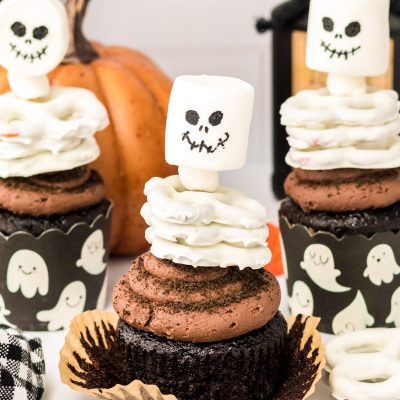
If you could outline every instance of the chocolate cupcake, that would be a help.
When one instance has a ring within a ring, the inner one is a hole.
[[[101,154],[93,135],[108,125],[107,111],[91,92],[82,89],[50,87],[46,74],[62,61],[68,46],[68,22],[64,6],[57,0],[39,0],[40,4],[27,4],[18,0],[11,0],[2,6],[0,12],[0,24],[4,29],[0,43],[1,51],[0,64],[7,69],[11,91],[0,96],[0,258],[2,262],[0,273],[0,305],[4,321],[25,330],[57,330],[67,328],[72,318],[85,310],[103,306],[111,212],[111,204],[105,197],[103,182],[97,173],[87,166]],[[44,52],[31,53],[16,42],[27,34],[27,24],[40,27],[33,32],[36,47],[41,43],[46,46]],[[21,7],[26,11],[29,21],[19,20]]]
[[[280,222],[284,247],[286,255],[289,301],[293,314],[298,312],[322,316],[321,331],[340,334],[369,327],[400,326],[395,309],[399,299],[400,277],[400,168],[400,124],[398,94],[389,90],[378,90],[367,87],[364,78],[353,77],[378,75],[387,68],[389,2],[368,2],[367,9],[357,1],[348,1],[343,8],[325,9],[326,3],[321,0],[312,0],[309,21],[308,66],[329,74],[327,88],[300,92],[282,105],[282,122],[288,129],[290,149],[286,162],[294,168],[285,182],[285,191],[289,197],[280,204]],[[353,35],[363,46],[342,61],[319,46],[321,39],[332,44],[327,22],[344,23],[360,13],[366,14],[362,30],[373,39],[363,42],[359,29]],[[373,55],[386,49],[382,58]]]
[[[171,94],[167,127],[166,151],[168,162],[179,165],[179,176],[151,179],[145,186],[147,201],[140,212],[149,226],[145,236],[151,245],[150,251],[136,258],[130,269],[116,284],[113,293],[113,305],[116,313],[85,312],[74,319],[61,352],[60,369],[62,381],[77,391],[110,400],[147,399],[195,400],[224,399],[234,400],[251,399],[264,400],[281,399],[302,400],[313,392],[324,365],[324,350],[317,330],[317,319],[300,316],[286,319],[279,313],[280,289],[277,279],[263,268],[272,258],[266,242],[268,236],[266,207],[235,190],[219,185],[218,170],[240,168],[245,159],[253,102],[253,87],[232,77],[184,76],[176,80]]]
[[[235,108],[251,111],[253,88],[246,83],[228,77],[178,77],[171,96],[167,129],[166,151],[169,162],[180,165],[180,175],[164,179],[154,178],[146,184],[145,191],[148,201],[142,209],[142,215],[149,226],[145,236],[152,245],[150,252],[136,258],[129,272],[116,284],[113,295],[113,305],[120,319],[117,329],[119,342],[126,350],[129,365],[135,365],[136,378],[147,384],[156,384],[163,393],[172,393],[180,399],[271,399],[278,390],[284,374],[285,361],[284,352],[288,328],[285,320],[278,310],[280,302],[280,287],[275,277],[262,268],[271,260],[271,253],[267,247],[266,210],[261,204],[232,189],[218,186],[218,171],[225,166],[229,169],[241,166],[249,129],[250,115],[242,116],[239,125],[235,124]],[[209,116],[208,125],[201,126],[200,118],[210,108],[210,101],[217,110]],[[189,94],[198,103],[187,111],[181,101]],[[197,137],[190,132],[196,125],[201,133],[204,129],[202,145],[196,146]],[[196,169],[201,161],[210,171]],[[189,129],[182,139],[175,133]]]
[[[276,279],[266,271],[239,270],[236,266],[225,269],[201,268],[196,269],[159,259],[149,253],[138,258],[133,264],[129,274],[123,277],[114,289],[113,304],[121,319],[118,328],[120,341],[128,348],[130,362],[135,364],[138,372],[137,378],[143,382],[155,384],[165,393],[174,393],[179,399],[224,399],[228,390],[236,394],[236,398],[269,398],[280,381],[283,367],[283,351],[286,339],[287,325],[281,314],[277,312],[280,299],[280,290]],[[251,373],[243,374],[243,365],[252,365]]]

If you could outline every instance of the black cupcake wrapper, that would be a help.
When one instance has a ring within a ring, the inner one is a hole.
[[[292,313],[312,314],[322,318],[319,328],[321,332],[338,334],[371,327],[400,327],[400,233],[391,231],[376,233],[370,236],[358,234],[350,234],[339,237],[327,232],[320,231],[316,232],[303,225],[293,225],[284,217],[280,217],[280,224],[283,246],[285,270],[287,281],[290,308]]]
[[[17,232],[9,236],[0,235],[0,314],[1,322],[14,325],[23,330],[36,331],[53,331],[67,328],[72,318],[83,311],[105,306],[101,303],[105,296],[106,266],[109,256],[108,246],[110,235],[112,204],[106,214],[100,214],[90,223],[83,222],[76,224],[67,232],[56,229],[45,230],[40,236],[36,237],[27,232]],[[84,243],[87,251],[82,255]]]
[[[229,399],[262,399],[271,398],[280,383],[285,365],[283,357],[287,334],[287,323],[279,312],[266,326],[257,331],[229,341],[213,344],[195,344],[171,341],[136,329],[120,320],[118,324],[118,332],[121,342],[126,348],[128,352],[128,365],[135,366],[135,378],[143,382],[157,385],[163,393],[173,393],[178,399],[209,400],[207,399],[221,400],[227,398],[227,393],[231,393]]]

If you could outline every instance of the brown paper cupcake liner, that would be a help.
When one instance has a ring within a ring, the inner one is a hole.
[[[299,315],[297,317],[291,316],[286,318],[288,325],[288,338],[286,354],[287,364],[285,380],[274,399],[275,400],[302,400],[307,398],[315,392],[317,382],[321,379],[323,370],[326,364],[325,355],[325,346],[323,343],[321,335],[317,329],[321,318]]]
[[[72,322],[63,347],[60,353],[60,359],[59,368],[62,382],[69,386],[73,390],[101,399],[118,400],[176,400],[176,396],[162,394],[158,387],[151,385],[147,385],[137,380],[131,382],[127,381],[133,370],[120,361],[124,355],[122,349],[118,347],[116,332],[118,317],[114,312],[98,311],[86,311],[75,318]],[[317,329],[319,318],[300,316],[288,318],[288,339],[286,351],[287,366],[283,382],[273,400],[302,400],[310,396],[315,390],[315,386],[321,377],[322,371],[325,365],[325,350],[321,337]],[[99,388],[102,384],[106,386],[114,379],[122,383],[107,389]]]

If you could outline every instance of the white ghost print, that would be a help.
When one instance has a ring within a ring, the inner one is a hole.
[[[400,288],[398,288],[394,293],[392,297],[391,304],[391,311],[389,316],[387,317],[386,322],[387,324],[394,323],[397,328],[400,328]]]
[[[291,312],[294,315],[302,314],[303,315],[313,315],[314,307],[314,301],[312,293],[308,285],[301,281],[296,281],[293,286],[292,297],[289,297],[288,301]]]
[[[305,249],[304,256],[304,260],[300,264],[302,269],[306,271],[313,282],[321,288],[329,292],[340,293],[349,291],[352,288],[345,287],[336,282],[337,277],[341,275],[341,272],[337,269],[335,269],[335,264],[332,251],[326,246],[321,244],[312,244]]]
[[[11,314],[10,310],[7,309],[3,298],[0,294],[0,325],[7,325],[14,328],[16,326],[12,324],[5,318]]]
[[[367,267],[364,272],[364,277],[369,278],[374,285],[379,286],[383,283],[390,284],[393,280],[395,275],[400,274],[400,268],[397,264],[392,248],[389,245],[383,244],[374,247],[369,253],[367,259]]]
[[[339,335],[364,329],[373,325],[374,325],[375,321],[374,317],[369,314],[365,300],[361,292],[359,290],[353,302],[347,307],[337,314],[333,320],[332,329],[335,335]]]
[[[72,319],[77,315],[83,312],[86,301],[86,287],[81,281],[75,281],[66,286],[62,292],[56,305],[52,310],[41,311],[37,313],[37,319],[42,322],[49,322],[48,327],[48,331],[56,331],[62,329],[67,329]]]
[[[106,263],[104,263],[104,256],[106,252],[104,245],[104,238],[102,230],[97,230],[88,237],[83,245],[81,252],[81,258],[76,262],[77,267],[81,267],[88,273],[92,275],[98,275],[102,273],[106,267]]]
[[[107,297],[107,293],[109,278],[109,273],[107,270],[105,277],[103,285],[99,295],[96,307],[96,309],[101,310],[105,309]]]
[[[47,265],[42,257],[36,252],[29,250],[19,250],[10,259],[7,272],[7,285],[8,289],[11,293],[15,293],[20,289],[24,297],[31,299],[38,293],[42,296],[48,295],[49,285],[49,278]]]

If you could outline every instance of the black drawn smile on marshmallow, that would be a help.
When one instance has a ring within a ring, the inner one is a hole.
[[[17,58],[21,57],[22,59],[30,61],[32,63],[37,60],[41,60],[44,55],[45,57],[48,47],[48,46],[43,47],[43,48],[35,53],[24,53],[20,50],[18,48],[16,44],[10,43],[11,52],[15,54],[15,58]]]
[[[213,146],[211,145],[207,145],[203,139],[200,143],[198,143],[190,138],[190,133],[188,130],[187,132],[183,134],[182,141],[186,141],[190,144],[190,149],[193,150],[198,149],[199,153],[201,153],[204,149],[207,153],[211,154],[216,152],[220,147],[225,148],[225,145],[227,141],[228,141],[230,137],[229,133],[225,132],[225,138],[219,138],[218,141],[217,145]]]
[[[354,56],[361,48],[361,46],[355,47],[354,47],[350,50],[339,50],[334,48],[333,49],[331,43],[326,43],[323,39],[321,42],[321,47],[325,50],[323,51],[328,52],[329,55],[330,53],[330,58],[336,57],[339,59],[343,57],[346,61],[350,56]]]

